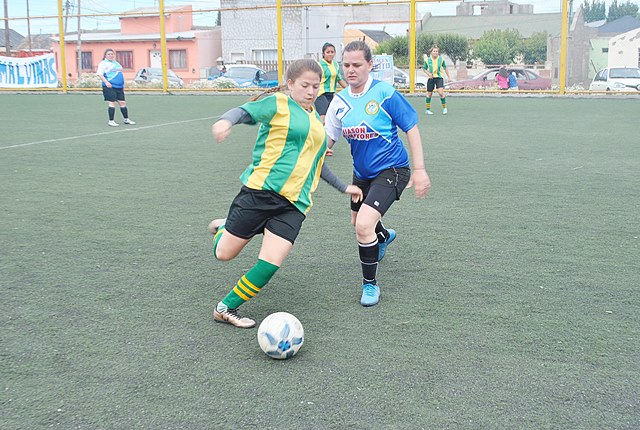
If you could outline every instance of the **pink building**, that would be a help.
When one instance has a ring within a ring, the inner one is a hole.
[[[92,32],[82,32],[80,42],[83,73],[94,73],[107,47],[116,50],[116,60],[123,66],[125,80],[132,80],[139,69],[146,67],[161,67],[160,15],[158,8],[139,8],[127,12],[120,19],[120,31]],[[165,7],[165,26],[167,57],[167,67],[175,72],[187,83],[207,77],[209,68],[216,65],[216,59],[222,55],[221,32],[220,27],[202,30],[195,29],[193,25],[191,5]],[[75,79],[78,75],[78,37],[76,33],[65,34],[66,69],[68,76]],[[56,55],[59,77],[61,74],[61,62],[59,37],[54,36],[53,50]]]

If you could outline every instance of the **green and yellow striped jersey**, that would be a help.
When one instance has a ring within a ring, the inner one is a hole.
[[[322,69],[323,73],[318,94],[319,96],[325,93],[336,93],[337,83],[342,80],[344,80],[339,69],[336,62],[334,61],[330,64],[322,58],[319,62]]]
[[[425,63],[424,69],[432,73],[434,78],[444,78],[444,69],[446,69],[446,65],[443,57],[439,56],[435,60],[429,55]]]
[[[308,112],[292,99],[283,93],[276,93],[260,100],[247,103],[241,106],[260,126],[252,156],[252,163],[240,177],[244,185],[252,189],[273,191],[283,196],[305,215],[313,205],[311,195],[318,184],[326,150],[326,132],[315,108]]]

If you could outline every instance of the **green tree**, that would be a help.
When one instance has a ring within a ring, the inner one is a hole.
[[[219,10],[216,17],[215,26],[221,26],[221,13]]]
[[[584,16],[585,22],[591,22],[598,21],[606,19],[606,6],[604,1],[591,0],[591,4],[586,0],[585,0],[583,4]]]
[[[424,67],[424,55],[428,54],[433,46],[437,44],[437,39],[434,34],[424,33],[418,33],[416,41],[416,67],[420,68]]]
[[[547,53],[547,45],[548,35],[546,31],[532,34],[531,37],[522,41],[520,52],[521,53],[525,64],[534,64],[546,61]]]
[[[629,0],[626,3],[618,4],[617,0],[613,0],[609,8],[607,17],[607,21],[613,21],[620,18],[628,15],[633,17],[637,15],[639,10],[638,4],[631,3]]]
[[[435,36],[431,34],[421,33],[417,35],[416,46],[416,67],[421,68],[424,63],[423,56],[429,52],[434,45],[438,46],[442,54],[446,54],[455,62],[462,59],[467,59],[469,55],[469,43],[465,36],[454,34],[443,34]],[[379,44],[375,51],[375,54],[392,54],[396,65],[408,66],[409,61],[408,58],[409,53],[408,38],[405,36],[398,36],[387,40]]]
[[[388,54],[393,55],[394,59],[394,63],[397,67],[399,65],[404,66],[408,65],[409,61],[408,60],[408,38],[405,36],[398,36],[387,40],[379,44],[376,50],[375,49],[375,54]]]
[[[469,41],[465,36],[448,32],[447,34],[441,34],[437,36],[436,41],[441,53],[445,54],[454,62],[454,66],[459,60],[466,60],[469,56]]]
[[[473,51],[474,56],[482,61],[486,65],[493,65],[508,64],[512,63],[517,54],[521,51],[521,36],[518,30],[514,29],[508,29],[506,30],[491,30],[484,32],[483,36],[474,44]]]

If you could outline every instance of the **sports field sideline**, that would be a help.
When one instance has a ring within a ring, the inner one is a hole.
[[[0,284],[2,295],[0,331],[0,429],[639,429],[640,423],[640,148],[638,134],[640,99],[597,99],[448,96],[449,115],[441,116],[438,98],[431,105],[436,115],[425,117],[422,97],[409,98],[420,113],[427,169],[434,185],[426,200],[417,200],[409,189],[384,219],[399,234],[380,266],[381,304],[368,309],[360,306],[360,270],[346,197],[322,182],[290,258],[258,297],[243,306],[243,312],[259,321],[274,311],[287,311],[297,316],[305,327],[305,343],[298,355],[287,361],[270,360],[258,347],[256,332],[213,323],[213,305],[255,261],[259,240],[232,263],[214,261],[207,226],[211,219],[224,216],[240,185],[238,177],[249,162],[257,128],[237,125],[227,143],[214,144],[209,127],[221,113],[246,101],[246,96],[167,96],[126,94],[133,126],[107,127],[106,107],[100,95],[0,95],[3,111],[0,120]],[[350,154],[343,140],[327,163],[345,182],[351,179]]]

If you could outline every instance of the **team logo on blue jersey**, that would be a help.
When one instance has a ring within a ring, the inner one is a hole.
[[[379,111],[379,105],[377,101],[375,100],[371,100],[366,104],[365,109],[366,113],[370,115],[374,115],[378,113]]]

